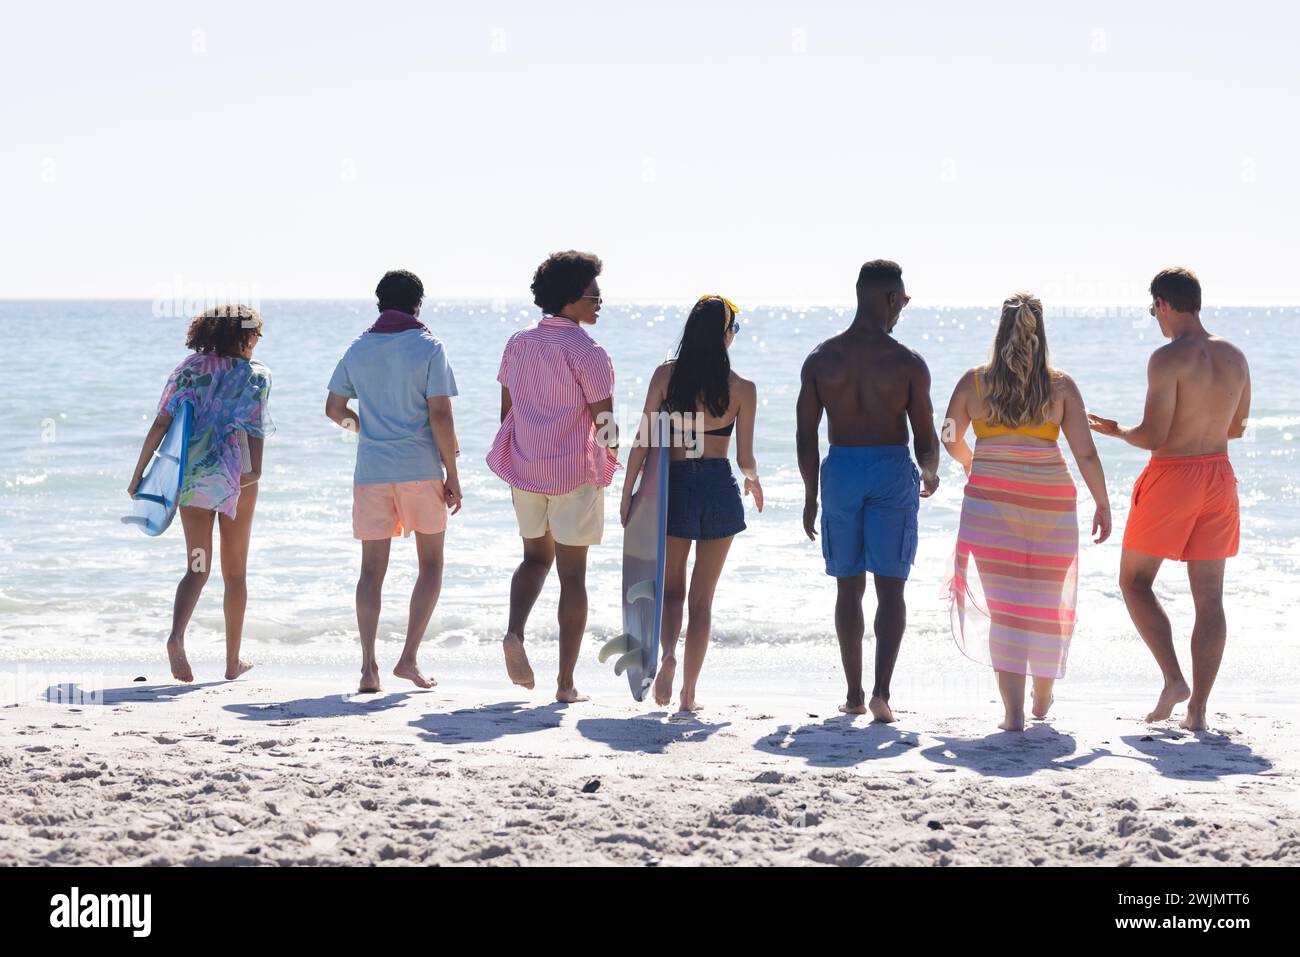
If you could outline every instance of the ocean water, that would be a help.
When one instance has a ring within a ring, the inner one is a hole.
[[[0,661],[81,660],[104,662],[159,655],[185,553],[179,523],[157,540],[117,521],[130,508],[124,488],[167,375],[184,356],[185,318],[156,318],[150,301],[12,302],[0,302],[0,328],[6,340],[5,387],[0,394]],[[324,418],[326,384],[339,354],[373,317],[369,301],[274,301],[261,303],[267,329],[256,355],[273,370],[271,412],[278,430],[268,443],[251,553],[246,650],[257,661],[321,665],[355,660],[353,589],[360,551],[350,534],[350,484],[356,440]],[[820,549],[801,532],[802,487],[794,451],[794,409],[800,364],[811,347],[849,322],[852,310],[791,306],[748,307],[732,355],[734,368],[757,382],[760,404],[755,447],[768,503],[761,516],[747,503],[749,529],[736,540],[714,606],[714,639],[724,659],[763,668],[834,660],[833,581],[823,574]],[[1222,681],[1240,691],[1284,689],[1300,675],[1295,628],[1300,547],[1296,453],[1300,432],[1299,309],[1207,309],[1206,326],[1242,344],[1252,364],[1254,403],[1249,435],[1231,448],[1243,509],[1242,554],[1229,563],[1226,588],[1230,634]],[[462,393],[455,401],[465,507],[449,524],[445,586],[426,644],[439,659],[490,657],[505,625],[508,585],[520,551],[508,491],[483,462],[498,421],[497,365],[506,337],[538,316],[530,303],[431,302],[421,316],[446,344]],[[1098,437],[1116,520],[1111,542],[1082,545],[1078,625],[1068,678],[1078,681],[1153,681],[1154,669],[1130,623],[1115,582],[1129,491],[1147,456],[1123,443]],[[1054,363],[1074,376],[1092,410],[1130,423],[1140,418],[1148,354],[1162,339],[1142,308],[1048,315]],[[909,631],[899,675],[969,674],[976,667],[955,650],[940,589],[954,540],[961,499],[961,470],[945,457],[940,492],[922,503],[919,554],[909,587]],[[616,407],[628,435],[653,367],[673,350],[685,307],[608,304],[593,333],[613,357],[617,378]],[[960,372],[987,357],[997,315],[990,308],[908,309],[895,334],[929,361],[938,417]],[[607,498],[606,540],[590,551],[590,647],[620,631],[619,581],[621,537],[616,515],[621,473]],[[414,562],[410,543],[396,543],[387,585],[380,640],[392,650],[401,639]],[[196,614],[189,643],[195,659],[218,657],[222,639],[219,577],[214,576]],[[1192,612],[1183,569],[1169,562],[1159,585],[1185,650]],[[532,637],[554,643],[555,579],[532,616]],[[1092,505],[1081,487],[1080,521],[1086,536]]]

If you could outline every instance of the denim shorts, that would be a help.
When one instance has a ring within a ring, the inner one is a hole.
[[[672,460],[669,465],[669,490],[667,524],[667,535],[690,540],[709,540],[725,538],[743,531],[746,527],[740,490],[733,476],[729,460],[722,458]]]

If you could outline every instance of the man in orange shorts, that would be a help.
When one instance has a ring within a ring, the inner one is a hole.
[[[373,325],[350,345],[330,379],[325,415],[338,424],[358,434],[352,513],[353,534],[362,544],[361,570],[355,594],[362,653],[361,694],[381,690],[375,650],[383,584],[393,536],[415,534],[419,571],[411,596],[405,645],[392,674],[427,689],[435,684],[420,671],[416,655],[439,596],[443,567],[443,549],[449,509],[454,514],[461,505],[451,400],[458,390],[442,344],[418,319],[423,293],[422,282],[414,274],[401,270],[387,273],[376,288],[379,316]],[[359,410],[349,408],[348,399],[357,399]]]
[[[1239,521],[1236,479],[1226,451],[1228,440],[1243,436],[1250,407],[1250,376],[1246,358],[1237,346],[1208,332],[1200,323],[1201,287],[1193,272],[1179,267],[1159,272],[1150,284],[1151,310],[1168,342],[1153,353],[1148,363],[1148,389],[1143,420],[1138,426],[1122,427],[1113,420],[1089,414],[1092,429],[1154,453],[1134,486],[1123,542],[1119,581],[1129,613],[1163,673],[1164,687],[1147,721],[1168,720],[1177,702],[1188,701],[1183,729],[1207,729],[1207,704],[1227,639],[1222,593],[1225,559],[1238,553]],[[1196,610],[1192,638],[1192,682],[1189,688],[1178,663],[1170,623],[1151,586],[1164,559],[1185,561]]]

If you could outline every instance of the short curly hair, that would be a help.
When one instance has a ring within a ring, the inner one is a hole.
[[[375,290],[379,311],[394,310],[412,315],[421,304],[424,294],[424,287],[418,276],[408,270],[400,269],[387,272],[380,281]]]
[[[242,356],[251,340],[262,335],[263,319],[258,310],[242,304],[228,304],[211,307],[190,321],[187,331],[186,346],[198,352],[226,356]]]
[[[568,305],[582,298],[588,285],[602,272],[602,261],[593,254],[570,250],[551,254],[536,270],[531,286],[535,304],[548,314],[556,315]]]

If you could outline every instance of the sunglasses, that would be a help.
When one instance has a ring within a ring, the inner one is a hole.
[[[586,299],[590,299],[594,300],[597,306],[603,305],[603,297],[596,295],[584,295],[579,298]]]

